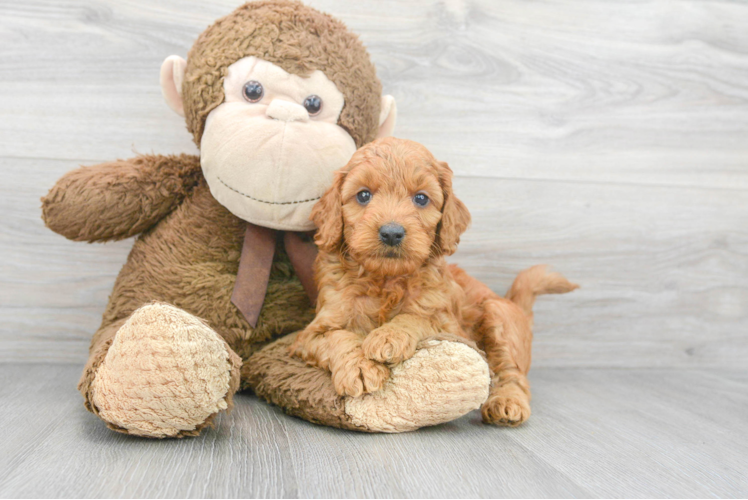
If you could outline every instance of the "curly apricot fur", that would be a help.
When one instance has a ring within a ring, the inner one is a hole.
[[[520,273],[504,299],[456,266],[447,264],[443,256],[453,253],[471,219],[467,207],[452,193],[452,172],[446,164],[438,161],[421,144],[387,137],[360,149],[336,176],[333,185],[313,209],[312,217],[318,227],[316,240],[321,250],[315,265],[319,294],[316,318],[297,338],[291,349],[292,353],[331,372],[339,394],[354,396],[379,389],[378,367],[395,364],[412,357],[419,341],[442,332],[456,334],[475,341],[485,352],[493,375],[493,387],[482,412],[485,423],[514,426],[524,422],[530,415],[530,389],[526,375],[530,367],[532,330],[532,306],[537,295],[548,293],[564,293],[577,288],[558,273],[547,273],[544,266],[536,266]],[[400,224],[406,233],[398,247],[384,244],[379,237],[379,227],[389,223]],[[372,192],[371,200],[362,206],[355,196],[362,188]],[[413,202],[416,193],[425,193],[430,200],[425,207]],[[361,364],[367,358],[373,365]]]

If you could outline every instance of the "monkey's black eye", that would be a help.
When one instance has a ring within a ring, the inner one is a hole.
[[[322,105],[322,101],[320,97],[316,95],[309,95],[304,101],[303,105],[309,114],[310,115],[315,115],[319,113],[321,109]]]
[[[427,195],[423,193],[417,193],[413,198],[414,203],[418,206],[423,207],[424,207],[429,203],[429,199]]]
[[[261,100],[264,94],[264,89],[261,83],[253,80],[246,83],[243,88],[243,94],[246,100],[253,103],[257,102]]]
[[[370,191],[365,189],[360,191],[359,191],[356,196],[357,201],[361,205],[367,205],[371,199],[372,195]]]

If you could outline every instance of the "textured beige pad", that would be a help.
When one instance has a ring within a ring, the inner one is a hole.
[[[228,402],[232,365],[229,351],[221,338],[210,328],[197,318],[175,307],[163,304],[152,304],[139,308],[118,331],[110,348],[93,381],[93,403],[97,408],[99,416],[112,425],[125,429],[131,434],[153,437],[171,437],[186,434],[202,426],[211,416],[228,407]]]
[[[345,411],[353,424],[374,432],[403,432],[450,421],[480,407],[488,398],[490,383],[490,370],[484,358],[473,348],[463,343],[434,340],[423,345],[412,358],[392,368],[390,379],[381,391],[356,398],[346,398]]]

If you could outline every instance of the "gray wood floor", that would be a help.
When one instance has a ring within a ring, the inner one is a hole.
[[[82,409],[75,383],[114,281],[132,242],[90,246],[69,242],[42,227],[38,200],[63,173],[77,166],[132,156],[137,152],[196,152],[182,121],[163,104],[158,85],[159,63],[171,53],[185,56],[195,37],[214,19],[231,11],[241,0],[0,0],[0,349],[0,494],[4,496],[163,496],[748,496],[748,390],[748,2],[736,0],[539,1],[513,0],[311,0],[311,4],[342,18],[368,45],[386,92],[396,96],[400,115],[395,135],[422,142],[456,171],[456,191],[473,212],[474,222],[453,260],[502,294],[520,268],[547,262],[583,286],[565,297],[544,298],[537,304],[534,352],[534,416],[527,426],[512,430],[485,428],[474,414],[450,425],[399,436],[365,436],[316,427],[287,417],[249,396],[211,432],[192,440],[152,442],[112,434]]]
[[[216,427],[197,438],[161,441],[144,440],[109,432],[99,420],[85,411],[74,387],[80,367],[65,365],[0,364],[0,426],[4,431],[0,468],[0,497],[582,497],[745,497],[748,493],[748,436],[743,427],[748,410],[748,377],[745,372],[726,370],[641,369],[632,370],[540,368],[531,375],[535,390],[534,413],[528,424],[514,430],[484,426],[477,411],[449,424],[401,435],[369,435],[320,427],[288,416],[249,395],[238,396],[234,412],[219,419]]]

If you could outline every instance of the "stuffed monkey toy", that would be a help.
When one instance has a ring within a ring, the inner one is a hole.
[[[311,267],[317,251],[312,240],[311,208],[332,182],[332,172],[346,164],[357,148],[393,130],[397,108],[391,96],[382,96],[380,83],[365,47],[341,22],[293,0],[248,2],[201,33],[185,60],[177,56],[168,57],[161,68],[161,87],[168,106],[184,117],[201,155],[149,155],[76,169],[61,178],[42,201],[43,218],[48,227],[71,240],[93,242],[138,237],[116,281],[78,386],[87,408],[117,432],[157,438],[196,435],[220,412],[231,408],[233,395],[239,389],[251,390],[291,414],[320,424],[371,432],[398,432],[449,421],[481,406],[488,394],[490,374],[482,354],[463,340],[445,335],[422,343],[414,357],[394,368],[387,386],[377,393],[342,397],[335,392],[329,373],[290,357],[287,350],[295,334],[313,319],[315,292]]]

